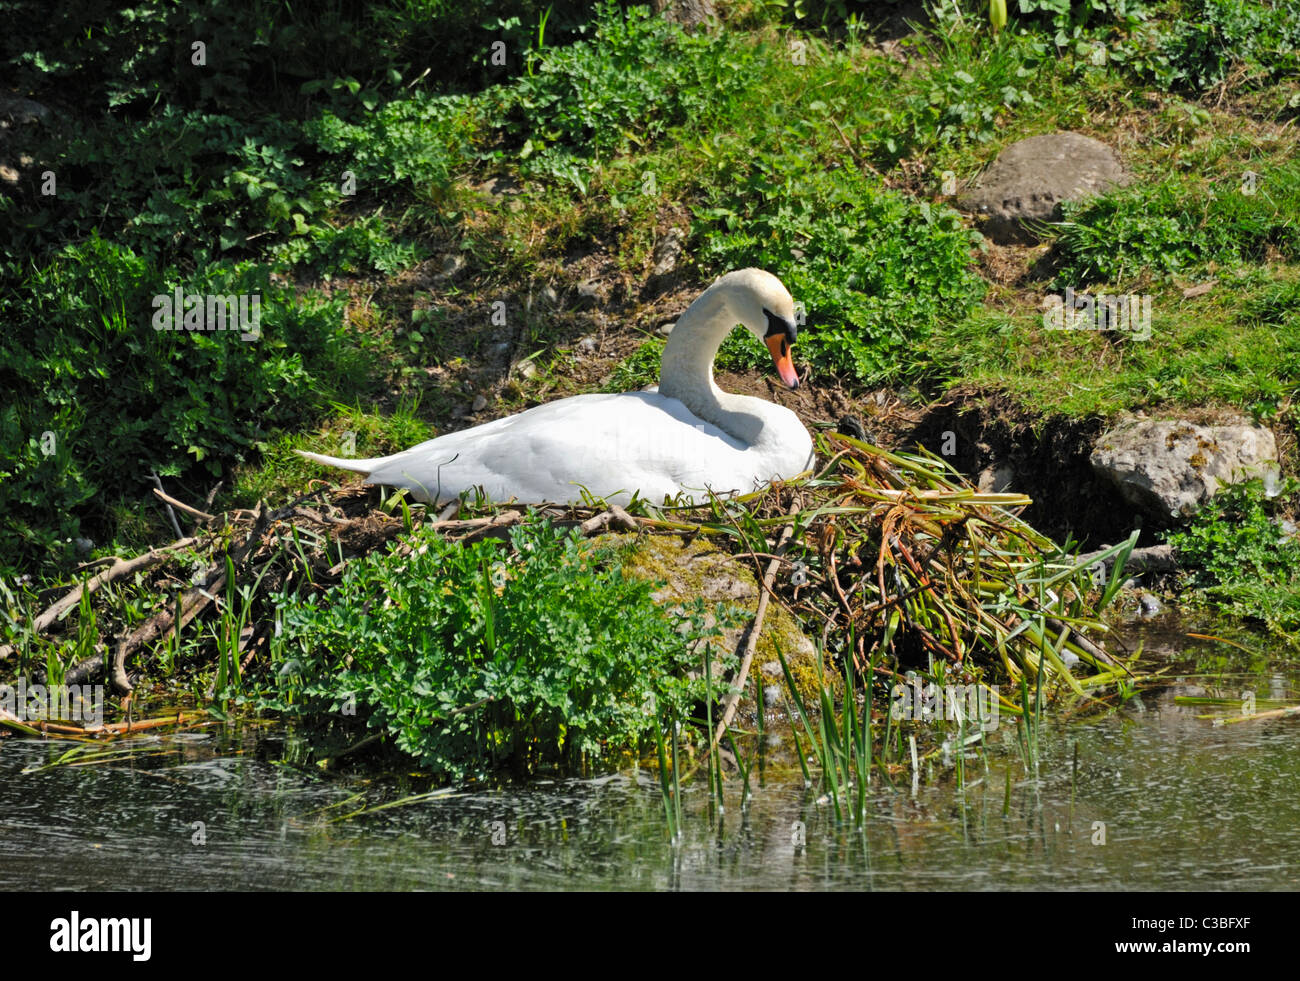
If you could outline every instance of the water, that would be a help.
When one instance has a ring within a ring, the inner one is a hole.
[[[679,844],[668,844],[656,775],[648,771],[474,790],[335,822],[367,801],[370,806],[417,791],[402,778],[316,775],[277,763],[283,745],[274,731],[249,727],[137,739],[135,757],[105,764],[22,773],[59,757],[69,744],[0,739],[0,889],[512,890],[535,889],[901,889],[1294,890],[1300,847],[1300,717],[1218,726],[1196,718],[1205,708],[1175,705],[1175,694],[1205,691],[1204,677],[1133,698],[1116,712],[1080,720],[1053,719],[1041,733],[1042,755],[1037,777],[1025,771],[1008,726],[994,733],[988,756],[968,759],[968,786],[960,792],[948,776],[914,790],[905,776],[893,787],[875,782],[863,830],[835,825],[830,805],[788,775],[769,776],[742,807],[737,779],[730,781],[726,813],[710,816],[705,781],[684,788],[685,826]],[[1215,648],[1203,647],[1200,671],[1211,661],[1219,677],[1208,690],[1235,699],[1243,689],[1297,700],[1297,671]],[[1008,773],[1012,792],[1004,814]]]

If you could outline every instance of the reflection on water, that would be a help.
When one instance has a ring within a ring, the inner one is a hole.
[[[58,757],[68,745],[13,739],[0,740],[0,888],[15,889],[834,889],[1294,889],[1300,848],[1300,720],[1291,718],[1217,727],[1195,717],[1205,709],[1175,705],[1174,695],[1204,691],[1184,684],[1135,698],[1105,717],[1046,726],[1038,778],[1025,773],[1005,727],[996,734],[986,760],[971,758],[967,788],[876,784],[863,831],[835,826],[831,809],[796,781],[767,779],[743,808],[733,785],[726,813],[710,820],[705,783],[683,789],[687,818],[681,843],[667,844],[656,775],[626,773],[590,780],[556,780],[449,796],[333,823],[329,819],[356,809],[355,794],[373,804],[414,791],[399,780],[320,776],[277,764],[280,742],[255,728],[139,739],[151,752],[122,762],[21,773]],[[1235,698],[1242,687],[1295,699],[1297,677],[1270,670],[1210,689]],[[1003,813],[1009,772],[1011,804]]]

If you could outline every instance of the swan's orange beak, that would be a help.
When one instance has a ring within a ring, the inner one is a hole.
[[[788,387],[793,389],[799,387],[799,377],[793,365],[790,352],[791,347],[786,336],[782,333],[776,333],[764,339],[771,355],[773,362],[782,381]]]

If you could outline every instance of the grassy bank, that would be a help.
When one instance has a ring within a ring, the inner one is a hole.
[[[0,154],[11,174],[0,188],[0,322],[0,523],[1,643],[17,647],[55,588],[87,575],[87,563],[138,553],[180,537],[153,486],[213,514],[298,498],[319,475],[293,448],[371,456],[565,395],[653,382],[661,343],[657,334],[712,277],[737,266],[762,265],[789,285],[808,321],[797,351],[814,392],[799,408],[809,423],[833,422],[832,407],[866,414],[884,391],[918,411],[931,401],[1000,399],[1032,428],[1052,419],[1107,419],[1121,412],[1243,411],[1275,429],[1289,474],[1296,472],[1295,403],[1300,362],[1300,174],[1293,148],[1300,107],[1295,2],[1013,4],[1007,29],[994,33],[980,4],[939,4],[921,24],[903,26],[887,3],[849,17],[840,5],[719,4],[724,26],[690,33],[638,7],[477,3],[428,2],[301,11],[266,2],[90,9],[46,22],[22,1],[5,5],[43,30],[3,39],[17,94],[49,107],[49,117],[9,127]],[[1012,141],[1066,128],[1114,146],[1135,180],[1127,187],[1072,207],[1036,246],[992,246],[952,198]],[[1289,483],[1279,493],[1210,513],[1184,542],[1203,596],[1285,633],[1293,627],[1298,564],[1274,531],[1300,500]],[[1065,289],[1152,297],[1152,335],[1143,341],[1045,329],[1043,301]],[[260,296],[260,336],[156,330],[157,298],[181,294]],[[104,590],[100,629],[57,641],[37,659],[69,668],[159,613],[136,581]],[[1252,566],[1214,561],[1207,547],[1252,506],[1248,535],[1231,554],[1282,556]],[[741,374],[762,368],[761,353],[733,336],[718,365]]]

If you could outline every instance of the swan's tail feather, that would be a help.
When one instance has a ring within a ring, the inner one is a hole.
[[[367,477],[385,462],[386,458],[352,459],[339,458],[296,449],[298,454],[312,461],[326,465],[363,474]]]

